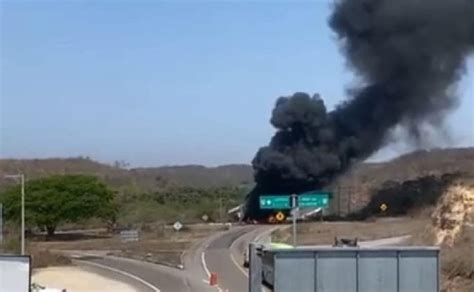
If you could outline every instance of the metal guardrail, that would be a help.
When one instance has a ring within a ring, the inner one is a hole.
[[[258,291],[257,283],[265,282],[277,292],[301,291],[330,292],[336,291],[359,292],[371,291],[416,292],[436,292],[440,290],[439,279],[439,248],[435,247],[326,247],[307,249],[270,250],[266,249],[259,250],[253,245],[254,252],[250,254],[250,276],[249,283],[256,287],[249,286],[251,292]]]

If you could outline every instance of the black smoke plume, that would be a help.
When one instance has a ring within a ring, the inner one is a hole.
[[[344,0],[336,3],[328,23],[337,35],[348,65],[356,74],[361,84],[349,91],[349,97],[332,111],[328,112],[320,95],[309,96],[305,93],[296,93],[292,96],[279,98],[272,114],[271,123],[277,130],[269,145],[260,149],[252,161],[257,185],[248,196],[245,209],[247,218],[262,218],[266,213],[258,208],[258,196],[262,194],[278,194],[300,192],[324,187],[355,163],[364,160],[383,146],[391,129],[398,125],[406,128],[416,140],[420,125],[441,120],[445,113],[457,105],[455,86],[465,70],[465,60],[474,48],[474,0]]]

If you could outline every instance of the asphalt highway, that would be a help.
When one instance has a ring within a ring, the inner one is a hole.
[[[250,231],[248,228],[234,228],[236,229],[225,233],[210,243],[205,252],[204,258],[207,266],[210,272],[217,272],[218,285],[223,291],[236,292],[243,292],[248,290],[248,281],[246,275],[239,269],[238,264],[240,263],[234,263],[230,250],[232,243],[239,237]]]
[[[217,272],[218,278],[218,287],[220,291],[239,292],[243,292],[248,291],[248,275],[247,270],[243,268],[244,252],[248,245],[251,241],[266,242],[266,237],[275,229],[282,226],[245,226],[241,227],[235,227],[231,230],[215,236],[204,243],[204,247],[201,246],[203,265],[209,272]],[[362,242],[358,243],[363,247],[369,247],[393,245],[404,244],[411,236],[399,236],[389,238]],[[311,248],[311,246],[306,246],[306,248]]]
[[[83,266],[102,270],[101,274],[108,273],[109,277],[126,282],[133,285],[137,290],[145,292],[195,292],[216,292],[216,288],[211,287],[200,279],[193,277],[185,271],[161,265],[117,257],[105,256],[97,256],[81,255],[74,257],[76,262],[78,262]]]
[[[206,244],[203,255],[203,264],[209,272],[216,272],[218,277],[218,287],[220,291],[239,292],[243,292],[248,291],[248,279],[247,272],[243,267],[243,253],[249,242],[253,241],[256,237],[276,227],[273,226],[254,226],[244,226],[234,227],[230,230],[217,236],[208,242]]]
[[[277,227],[273,226],[249,225],[245,226],[233,226],[230,230],[214,234],[194,246],[186,252],[183,258],[184,262],[184,270],[140,261],[103,255],[79,254],[74,254],[75,261],[79,261],[83,266],[87,266],[92,269],[102,269],[101,273],[133,285],[140,291],[148,292],[153,291],[168,292],[248,292],[248,278],[247,271],[243,267],[243,253],[251,241],[265,242],[267,236]],[[403,244],[410,236],[402,236],[365,242],[360,242],[360,246],[374,246]],[[217,273],[217,286],[210,286],[208,281],[210,273]]]
[[[98,253],[71,252],[74,259],[82,265],[96,270],[102,274],[133,285],[137,290],[147,292],[153,291],[166,292],[243,292],[248,291],[248,280],[245,269],[242,267],[243,259],[242,255],[245,247],[260,234],[260,231],[265,231],[269,227],[254,225],[248,226],[233,226],[230,230],[214,234],[189,249],[183,256],[184,264],[184,270],[169,267],[135,260],[109,256]],[[208,280],[211,272],[216,272],[218,277],[218,286],[210,286]]]

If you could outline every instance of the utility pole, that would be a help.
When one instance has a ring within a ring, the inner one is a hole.
[[[25,255],[25,179],[24,174],[18,174],[14,175],[5,175],[5,178],[9,178],[16,179],[14,180],[20,179],[21,185],[21,255]]]
[[[25,255],[25,181],[24,176],[25,175],[21,174],[21,221],[21,254],[24,255]]]

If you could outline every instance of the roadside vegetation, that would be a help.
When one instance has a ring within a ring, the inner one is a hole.
[[[89,175],[53,175],[27,181],[25,187],[25,212],[27,235],[27,251],[32,257],[34,268],[67,263],[67,259],[62,255],[62,250],[102,250],[108,254],[135,258],[175,266],[181,264],[181,254],[197,240],[219,230],[228,228],[224,225],[210,225],[188,227],[189,223],[207,223],[228,221],[227,209],[240,204],[248,189],[239,186],[229,187],[224,186],[204,188],[166,184],[153,191],[146,191],[132,184],[120,187],[111,186],[98,177]],[[19,253],[20,245],[21,191],[19,185],[12,185],[0,194],[0,202],[4,207],[4,218],[6,222],[4,230],[4,240],[0,247],[0,252]],[[135,229],[139,231],[139,242],[122,242],[119,235],[120,231],[125,229]],[[179,232],[172,229],[171,225],[178,220],[184,225]]]
[[[240,204],[243,200],[248,190],[246,187],[215,187],[203,188],[171,185],[162,188],[153,192],[145,192],[125,190],[121,190],[117,196],[117,200],[119,208],[118,215],[118,224],[121,226],[134,225],[145,225],[159,222],[172,223],[178,220],[184,222],[201,222],[205,221],[214,222],[228,221],[227,210]],[[207,217],[207,221],[202,219]]]
[[[25,186],[25,219],[30,229],[36,228],[40,231],[46,231],[48,236],[53,236],[57,227],[64,223],[76,223],[82,220],[95,217],[107,220],[113,220],[116,215],[113,191],[109,189],[106,185],[93,176],[79,175],[56,175],[49,177],[30,181]],[[20,186],[13,186],[0,196],[0,202],[3,202],[5,217],[9,221],[20,222],[21,215],[21,205]]]
[[[19,252],[20,242],[19,220],[20,210],[20,188],[14,182],[1,179],[4,174],[24,173],[27,177],[26,196],[27,251],[32,254],[34,266],[45,266],[65,263],[60,251],[71,249],[88,250],[101,250],[115,255],[131,257],[175,266],[181,262],[183,252],[198,240],[226,226],[198,224],[198,229],[188,229],[190,223],[228,221],[227,210],[241,203],[252,185],[252,171],[250,165],[233,165],[211,168],[199,166],[187,166],[131,169],[123,162],[107,165],[92,161],[88,158],[25,160],[0,160],[0,200],[4,205],[4,240],[0,252]],[[413,244],[434,244],[434,232],[431,224],[433,211],[446,188],[452,181],[474,175],[474,148],[463,148],[414,152],[385,163],[369,163],[357,165],[346,174],[336,180],[329,188],[334,194],[330,208],[335,220],[358,220],[350,222],[313,223],[301,224],[298,231],[300,243],[313,244],[332,244],[335,236],[356,237],[363,240],[408,234],[413,234]],[[443,246],[441,255],[442,263],[443,291],[474,291],[474,257],[470,256],[474,240],[473,221],[469,221],[451,247]],[[140,241],[124,243],[120,240],[119,231],[125,229],[137,229],[140,233]],[[278,241],[291,242],[291,234],[287,231],[281,231],[275,234]],[[177,220],[185,225],[178,233],[170,227]],[[388,209],[382,215],[379,208],[382,203],[387,203]],[[65,230],[83,230],[79,233],[64,233]],[[396,220],[380,217],[388,216],[397,216]],[[346,214],[357,214],[351,217]]]
[[[154,192],[146,192],[132,186],[117,188],[109,186],[96,177],[87,175],[55,175],[48,177],[27,181],[25,189],[25,204],[26,224],[28,231],[37,234],[43,232],[52,237],[57,229],[81,229],[106,227],[110,230],[117,230],[125,228],[140,228],[157,223],[173,223],[178,220],[182,222],[210,222],[227,221],[227,210],[241,203],[247,191],[246,187],[212,187],[206,188],[171,185],[164,186]],[[15,185],[0,194],[0,201],[4,207],[4,216],[9,226],[18,226],[20,221],[21,205],[20,186]]]

